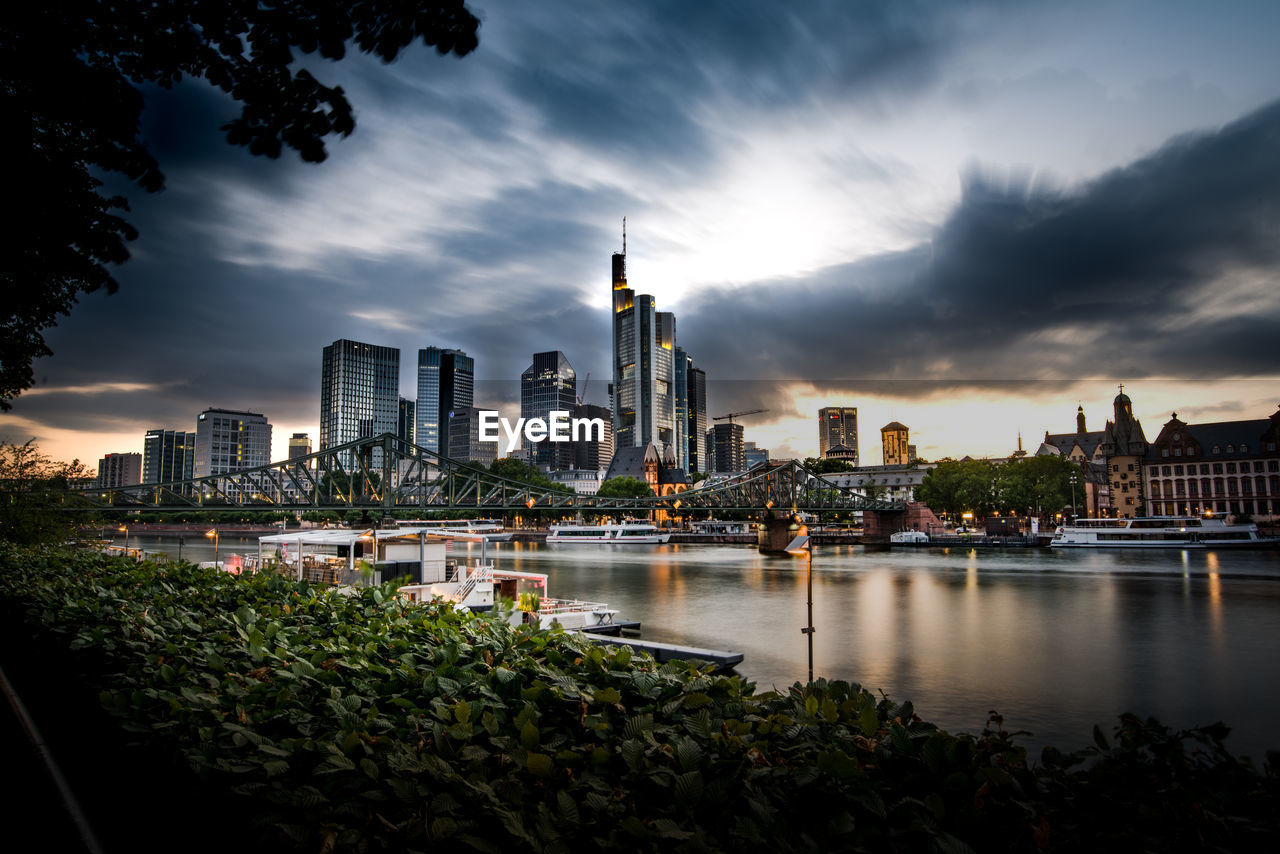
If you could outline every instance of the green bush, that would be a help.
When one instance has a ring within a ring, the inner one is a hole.
[[[569,851],[598,847],[651,851],[799,851],[1242,850],[1276,841],[1277,781],[1232,758],[1223,747],[1224,727],[1174,733],[1154,722],[1122,717],[1115,742],[1068,754],[1050,750],[1034,765],[996,717],[980,736],[951,735],[921,720],[912,708],[844,682],[825,681],[757,695],[751,682],[681,663],[663,663],[561,631],[512,626],[500,615],[462,614],[443,603],[408,607],[388,585],[350,595],[277,576],[235,577],[185,564],[142,564],[90,554],[0,546],[0,601],[6,618],[23,618],[38,643],[74,650],[93,665],[102,704],[127,728],[178,750],[203,780],[232,789],[271,843],[313,850],[373,851],[451,849]]]

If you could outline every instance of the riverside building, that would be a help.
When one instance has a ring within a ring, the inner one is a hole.
[[[669,312],[658,312],[653,296],[635,293],[627,284],[625,222],[624,218],[623,251],[612,255],[612,283],[613,305],[612,325],[613,379],[611,387],[615,446],[617,450],[654,444],[665,458],[669,451],[674,457],[676,444],[675,411],[674,353],[676,337],[675,315]]]
[[[272,428],[264,414],[252,412],[211,408],[198,414],[193,471],[195,477],[216,475],[270,464]]]
[[[322,366],[319,449],[323,450],[385,433],[396,433],[398,424],[399,349],[340,339],[323,349]],[[341,464],[349,470],[354,466],[355,456],[346,452]],[[381,466],[381,448],[373,450],[372,465]]]
[[[839,448],[839,458],[848,460],[856,467],[859,461],[857,424],[858,412],[857,407],[826,407],[819,410],[818,416],[819,424],[819,456],[823,458],[830,456],[829,451]]]
[[[167,483],[192,479],[193,474],[196,440],[196,433],[159,429],[153,429],[146,432],[144,439],[142,483]]]
[[[532,364],[521,376],[521,417],[527,421],[535,417],[549,422],[552,411],[574,412],[576,404],[576,373],[562,352],[558,350],[533,354]],[[533,464],[547,470],[562,470],[574,468],[575,451],[573,442],[555,442],[545,439],[532,444]]]
[[[416,421],[416,442],[419,446],[446,456],[450,456],[450,414],[459,412],[474,405],[475,361],[462,350],[429,347],[418,350]]]

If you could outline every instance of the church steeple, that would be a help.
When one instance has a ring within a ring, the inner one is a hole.
[[[1076,421],[1078,434],[1083,434],[1087,432],[1085,415],[1082,404],[1078,406]]]

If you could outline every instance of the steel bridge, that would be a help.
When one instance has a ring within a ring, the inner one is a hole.
[[[902,503],[871,498],[821,479],[796,462],[758,466],[741,475],[696,486],[676,494],[643,498],[618,498],[576,494],[567,488],[551,489],[501,477],[480,466],[448,458],[388,434],[327,449],[306,456],[239,471],[167,483],[63,490],[47,494],[49,501],[66,510],[245,511],[367,510],[370,514],[400,511],[471,510],[485,512],[545,510],[612,514],[735,510],[752,511],[841,512],[875,510],[902,510]]]

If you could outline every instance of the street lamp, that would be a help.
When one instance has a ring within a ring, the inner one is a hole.
[[[806,558],[807,608],[807,625],[800,631],[807,636],[808,656],[808,682],[813,683],[813,634],[815,630],[813,623],[812,559],[812,550],[810,538],[807,534],[800,534],[784,549],[788,554],[797,555],[804,554]]]
[[[123,524],[117,529],[124,532],[126,536],[126,540],[125,544],[124,551],[125,556],[128,556],[129,548],[129,531],[128,526]]]
[[[215,527],[205,533],[206,538],[212,538],[215,544],[214,563],[216,568],[218,561],[219,535],[215,525]]]
[[[1078,481],[1078,475],[1072,474],[1069,479],[1072,489],[1072,509],[1073,517],[1078,516],[1076,509],[1076,485]]]

